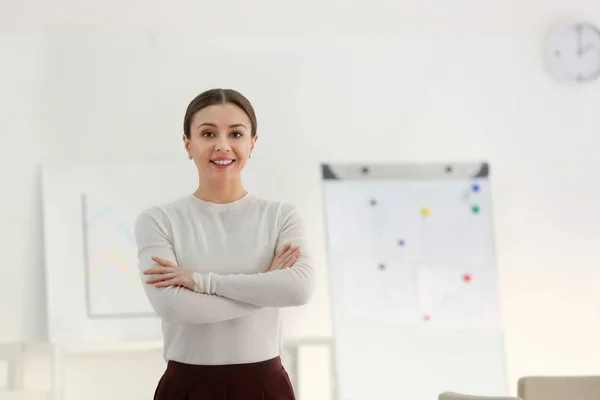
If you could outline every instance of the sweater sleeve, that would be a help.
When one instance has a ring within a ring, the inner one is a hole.
[[[154,207],[142,212],[138,217],[135,223],[135,237],[138,249],[138,266],[143,282],[145,292],[156,314],[165,322],[193,324],[200,324],[220,322],[248,315],[260,309],[259,307],[230,299],[213,295],[200,293],[181,287],[174,286],[163,288],[157,288],[153,285],[144,282],[150,276],[141,274],[146,270],[158,266],[150,257],[156,256],[169,261],[177,265],[177,258],[170,238],[168,226],[166,219],[162,217],[162,212]]]
[[[278,231],[276,247],[276,252],[289,242],[294,246],[299,245],[301,253],[293,266],[286,269],[254,274],[236,274],[222,275],[211,273],[205,274],[195,273],[196,280],[199,284],[197,290],[204,293],[209,293],[258,306],[271,307],[279,307],[298,306],[308,303],[314,292],[315,276],[312,258],[303,221],[299,213],[295,207],[287,203],[281,203],[279,211]]]

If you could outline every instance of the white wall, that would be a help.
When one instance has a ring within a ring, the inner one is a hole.
[[[86,4],[64,0],[50,3],[30,0],[0,5],[0,150],[0,222],[0,274],[7,282],[0,291],[0,340],[41,340],[45,332],[39,164],[45,161],[103,161],[183,157],[180,139],[182,113],[190,98],[210,86],[238,87],[256,103],[262,135],[253,161],[279,166],[278,172],[303,191],[298,200],[310,221],[323,260],[318,164],[322,161],[434,161],[490,160],[492,167],[497,244],[506,335],[508,373],[512,391],[519,376],[535,373],[600,373],[600,348],[594,344],[600,335],[600,320],[595,317],[600,295],[594,289],[599,280],[600,196],[594,173],[600,168],[597,129],[600,122],[600,83],[578,88],[558,85],[546,72],[541,52],[549,29],[564,18],[581,16],[600,23],[600,3],[594,0],[480,1],[471,0],[402,2],[382,0],[374,2],[243,2],[227,3],[112,1]],[[154,381],[162,367],[158,353],[150,361],[142,356],[124,363],[105,360],[91,367],[86,360],[71,360],[68,398],[103,399],[105,391],[86,392],[97,384],[95,377],[123,382],[130,398],[148,398],[139,388],[137,372],[130,382],[126,377],[137,367]],[[325,285],[311,310],[317,310],[317,320],[307,328],[313,335],[330,335]],[[30,356],[27,385],[48,385],[41,357]],[[276,102],[269,96],[283,93],[286,98]],[[256,83],[245,80],[256,73]]]

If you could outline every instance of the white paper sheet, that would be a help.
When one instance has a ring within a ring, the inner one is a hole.
[[[426,326],[461,329],[500,328],[501,323],[494,284],[495,280],[489,275],[490,268],[466,268],[442,266],[419,266],[417,270],[417,282],[419,297],[419,308],[422,321]]]

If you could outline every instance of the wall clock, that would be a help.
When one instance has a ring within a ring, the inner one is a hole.
[[[596,25],[586,22],[576,22],[556,31],[551,37],[549,47],[550,66],[553,74],[560,80],[581,83],[588,83],[600,78],[600,30]]]

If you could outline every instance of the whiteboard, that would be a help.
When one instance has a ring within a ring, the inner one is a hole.
[[[47,321],[49,342],[70,346],[141,341],[158,341],[162,339],[160,319],[154,313],[143,289],[143,280],[137,265],[137,248],[134,237],[134,222],[141,211],[149,207],[166,203],[191,194],[197,189],[198,176],[193,162],[185,161],[143,162],[135,163],[59,164],[44,165],[42,169]],[[282,191],[272,188],[256,165],[249,165],[243,174],[247,189],[257,195],[274,200],[281,200]],[[294,309],[286,313],[294,316]],[[296,332],[287,332],[290,337]]]
[[[337,377],[339,400],[374,398],[407,398],[421,400],[436,398],[443,390],[485,395],[506,395],[507,391],[498,276],[494,246],[492,205],[488,163],[460,164],[382,164],[376,165],[322,164],[323,192]]]
[[[162,337],[160,321],[154,313],[144,292],[137,264],[137,250],[133,232],[133,224],[140,211],[148,207],[174,200],[178,197],[193,192],[193,185],[196,180],[193,169],[167,163],[142,164],[45,165],[42,169],[47,318],[49,341],[62,344],[89,342],[118,342],[124,340],[158,340]]]

